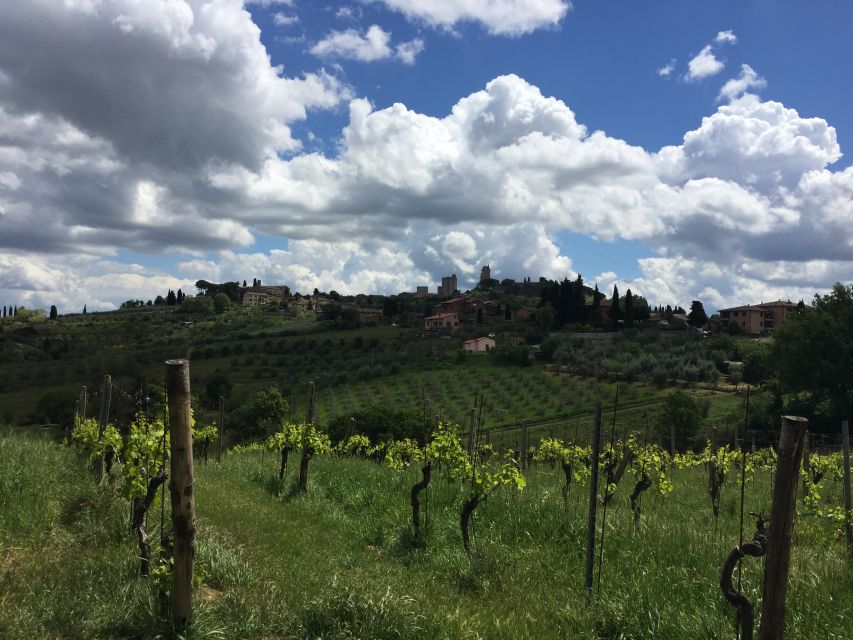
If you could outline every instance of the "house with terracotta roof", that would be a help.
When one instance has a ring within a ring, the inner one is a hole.
[[[720,321],[723,328],[733,324],[737,326],[743,334],[760,335],[779,326],[789,317],[797,314],[797,304],[787,301],[778,300],[770,303],[761,303],[757,305],[746,305],[720,310]]]
[[[440,313],[424,318],[424,332],[435,332],[448,331],[451,333],[457,333],[461,322],[459,313]]]
[[[467,340],[463,342],[463,351],[475,353],[485,353],[495,350],[495,340],[490,337],[481,337],[478,338]]]

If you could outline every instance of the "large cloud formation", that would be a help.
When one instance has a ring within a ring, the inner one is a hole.
[[[472,281],[487,261],[501,277],[572,275],[574,266],[555,244],[556,233],[567,230],[599,238],[640,240],[658,254],[640,262],[641,277],[626,284],[655,301],[684,303],[699,295],[713,306],[779,296],[804,297],[838,279],[853,279],[853,233],[850,229],[853,171],[828,168],[842,156],[832,126],[746,92],[761,85],[752,68],[720,95],[728,100],[677,144],[653,152],[585,127],[566,104],[516,76],[501,76],[454,104],[444,117],[426,116],[398,103],[379,110],[323,70],[296,78],[271,65],[255,25],[238,0],[196,0],[138,3],[126,0],[65,3],[41,0],[0,10],[0,297],[41,305],[108,307],[126,297],[143,297],[201,278],[283,280],[299,289],[390,292],[414,288],[454,269],[463,283]],[[302,152],[288,125],[315,110],[349,102],[349,118],[336,156]],[[111,261],[115,249],[186,252],[179,274]],[[268,252],[246,251],[258,233],[287,238],[287,248]],[[67,286],[68,273],[80,275],[74,287]]]

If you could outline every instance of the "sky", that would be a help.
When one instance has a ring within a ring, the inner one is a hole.
[[[853,5],[845,0],[804,3],[798,0],[621,0],[146,0],[33,0],[0,3],[0,304],[59,309],[59,313],[115,309],[124,299],[151,299],[171,288],[194,292],[194,281],[260,280],[302,291],[398,294],[456,272],[462,289],[474,286],[484,263],[499,278],[577,277],[606,291],[631,289],[654,305],[703,301],[706,310],[779,299],[808,300],[837,281],[853,282],[853,84]]]

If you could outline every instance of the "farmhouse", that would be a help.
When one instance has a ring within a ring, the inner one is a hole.
[[[491,351],[495,349],[495,339],[488,337],[481,337],[479,338],[471,339],[463,342],[463,350],[467,352],[476,352],[483,353]]]
[[[449,331],[456,334],[460,325],[460,316],[456,313],[442,313],[424,318],[424,330],[427,332]]]

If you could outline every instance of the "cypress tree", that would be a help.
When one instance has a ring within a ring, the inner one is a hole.
[[[619,294],[617,286],[615,284],[614,286],[609,314],[613,330],[617,330],[619,321],[621,318],[621,311],[619,305]]]
[[[633,297],[632,293],[630,289],[628,289],[625,296],[624,301],[624,319],[626,327],[632,327],[634,322]]]

